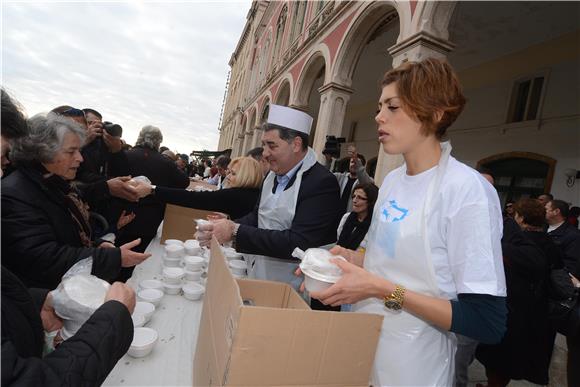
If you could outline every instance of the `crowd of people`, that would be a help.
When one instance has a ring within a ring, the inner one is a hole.
[[[353,147],[348,147],[348,170],[336,172],[321,164],[308,144],[313,119],[305,112],[272,104],[263,127],[262,146],[232,160],[226,155],[194,162],[187,156],[162,147],[162,130],[150,125],[143,127],[133,148],[123,143],[121,126],[106,122],[98,111],[64,106],[26,120],[17,104],[2,89],[2,168],[7,174],[2,180],[2,384],[100,384],[130,344],[133,331],[130,315],[135,304],[135,294],[125,283],[135,266],[150,257],[145,251],[162,221],[166,203],[216,212],[210,223],[199,227],[196,236],[204,246],[214,237],[222,244],[230,243],[248,262],[248,277],[285,282],[303,293],[301,272],[291,254],[295,248],[324,247],[346,259],[333,261],[343,272],[341,279],[325,291],[305,295],[315,310],[372,312],[384,316],[371,381],[372,385],[467,385],[467,368],[475,356],[485,365],[489,386],[506,386],[512,378],[547,385],[549,365],[557,331],[567,336],[569,385],[580,385],[580,324],[577,300],[580,274],[580,232],[567,203],[548,194],[507,203],[503,213],[490,171],[472,169],[451,156],[451,145],[444,140],[446,131],[462,112],[465,102],[457,76],[446,62],[430,58],[422,62],[408,62],[384,74],[377,112],[378,139],[385,153],[403,155],[404,164],[387,175],[379,189],[365,168],[366,158]],[[113,284],[104,303],[78,333],[42,357],[43,331],[55,331],[63,324],[53,310],[48,290],[55,289],[68,269],[86,257],[93,257],[92,274]],[[193,185],[204,189],[185,190]]]

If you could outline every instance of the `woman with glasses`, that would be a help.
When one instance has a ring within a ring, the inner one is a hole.
[[[384,74],[376,119],[378,127],[378,137],[384,152],[390,155],[402,154],[405,164],[387,174],[381,186],[368,235],[367,249],[364,253],[336,246],[330,252],[343,256],[349,261],[334,260],[344,273],[341,279],[325,291],[309,294],[327,305],[353,304],[353,311],[378,314],[384,317],[376,354],[371,384],[377,386],[413,385],[418,386],[448,386],[453,384],[456,333],[487,343],[498,343],[506,330],[506,290],[501,248],[502,218],[499,199],[496,191],[478,172],[452,157],[450,143],[442,141],[447,129],[461,113],[466,102],[457,76],[451,66],[442,60],[428,58],[420,62],[406,62]]]
[[[358,184],[354,187],[352,197],[352,211],[345,214],[341,220],[337,232],[337,245],[352,250],[365,250],[367,242],[366,235],[370,226],[375,203],[378,195],[378,188],[372,183],[367,183],[363,184]]]
[[[136,188],[141,198],[154,194],[156,199],[162,202],[186,207],[219,212],[227,214],[233,219],[240,218],[253,210],[259,197],[262,180],[261,168],[258,162],[250,157],[239,157],[232,160],[228,166],[225,184],[225,189],[214,191],[197,192],[156,186],[140,181]]]

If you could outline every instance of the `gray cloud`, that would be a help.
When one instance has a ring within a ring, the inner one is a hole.
[[[2,84],[25,108],[29,115],[49,110],[59,105],[68,104],[77,107],[92,107],[102,112],[106,119],[123,125],[126,142],[134,143],[140,128],[148,124],[159,126],[164,134],[164,145],[184,153],[194,150],[216,149],[219,136],[217,128],[228,68],[227,64],[241,33],[251,0],[238,1],[178,2],[153,3],[147,2],[121,2],[47,3],[5,2],[3,6],[2,71]]]

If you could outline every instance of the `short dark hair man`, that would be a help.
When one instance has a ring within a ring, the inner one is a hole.
[[[308,141],[312,120],[306,113],[283,106],[271,105],[267,122],[262,137],[263,155],[270,165],[270,172],[266,177],[263,184],[259,203],[253,212],[235,221],[222,219],[212,225],[213,234],[222,242],[233,240],[236,250],[248,254],[250,277],[290,283],[297,289],[301,280],[292,274],[298,266],[297,260],[292,258],[291,254],[295,247],[303,249],[331,244],[336,240],[336,230],[339,218],[339,187],[336,179],[329,171],[316,161],[316,155],[312,149],[308,148]]]
[[[564,263],[566,270],[574,275],[575,277],[580,278],[580,230],[574,227],[567,222],[569,207],[568,203],[561,200],[551,200],[545,205],[546,213],[546,219],[549,226],[547,231],[557,245],[559,245],[564,255]]]
[[[548,193],[545,193],[538,196],[538,200],[545,206],[548,202],[554,199],[554,197],[552,194]]]

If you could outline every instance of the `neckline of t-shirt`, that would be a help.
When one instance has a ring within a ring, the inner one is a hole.
[[[408,175],[406,169],[403,174],[403,180],[406,182],[413,183],[424,180],[425,179],[430,176],[437,170],[438,166],[439,165],[435,165],[435,166],[429,169],[415,175]]]

